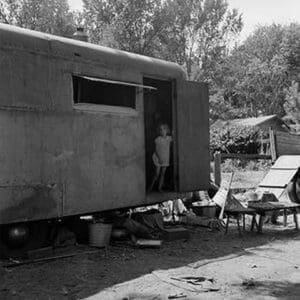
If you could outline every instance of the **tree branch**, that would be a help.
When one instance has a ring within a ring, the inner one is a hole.
[[[10,24],[10,23],[4,13],[0,10],[0,21],[2,19],[3,20],[5,24]]]

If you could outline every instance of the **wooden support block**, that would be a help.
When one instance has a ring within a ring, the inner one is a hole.
[[[174,227],[176,228],[171,228],[165,229],[165,230],[163,234],[163,240],[168,241],[178,240],[185,239],[189,239],[190,235],[189,231],[186,229],[182,227]]]

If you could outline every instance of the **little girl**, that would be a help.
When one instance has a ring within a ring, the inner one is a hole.
[[[155,140],[155,152],[152,157],[153,162],[156,168],[156,171],[148,191],[151,192],[156,181],[159,179],[158,190],[161,191],[164,184],[164,179],[166,170],[169,165],[170,157],[170,148],[172,140],[172,137],[168,134],[170,134],[170,130],[168,125],[167,124],[163,124],[159,126],[159,134],[160,134]]]

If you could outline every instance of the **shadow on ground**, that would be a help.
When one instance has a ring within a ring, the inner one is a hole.
[[[0,287],[0,299],[9,299],[13,296],[16,299],[52,298],[57,299],[78,299],[94,295],[105,288],[110,287],[116,284],[131,280],[150,273],[155,270],[176,268],[191,264],[196,264],[208,259],[216,259],[228,255],[251,255],[246,249],[264,245],[276,241],[284,242],[293,239],[300,239],[300,235],[292,228],[285,229],[281,227],[267,226],[263,234],[259,234],[247,232],[241,237],[239,237],[236,226],[232,224],[227,235],[222,232],[210,231],[206,228],[197,227],[191,228],[191,238],[187,241],[175,241],[166,243],[159,249],[137,249],[121,243],[112,245],[108,251],[100,250],[96,253],[90,254],[81,254],[77,256],[45,263],[26,265],[11,269],[2,270],[4,280]],[[292,286],[283,282],[259,282],[257,293],[272,293],[278,295],[288,295],[287,291],[291,288],[299,289],[299,283]]]
[[[251,290],[251,296],[254,297],[260,297],[260,300],[261,298],[269,296],[283,300],[286,300],[299,299],[300,291],[300,283],[294,283],[283,281],[254,281],[253,286],[249,287],[245,287],[245,289]]]

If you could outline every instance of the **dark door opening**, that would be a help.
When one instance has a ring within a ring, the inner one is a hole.
[[[144,112],[145,132],[146,176],[146,185],[148,189],[151,184],[156,169],[153,160],[153,155],[155,151],[155,140],[159,135],[159,126],[163,124],[168,124],[170,131],[170,135],[172,135],[173,128],[172,109],[172,81],[159,80],[150,78],[144,78],[144,85],[154,86],[157,90],[144,90]],[[170,163],[166,171],[163,189],[165,191],[175,191],[173,156],[174,143],[171,143],[170,156]],[[158,189],[158,181],[152,190],[155,191]]]

